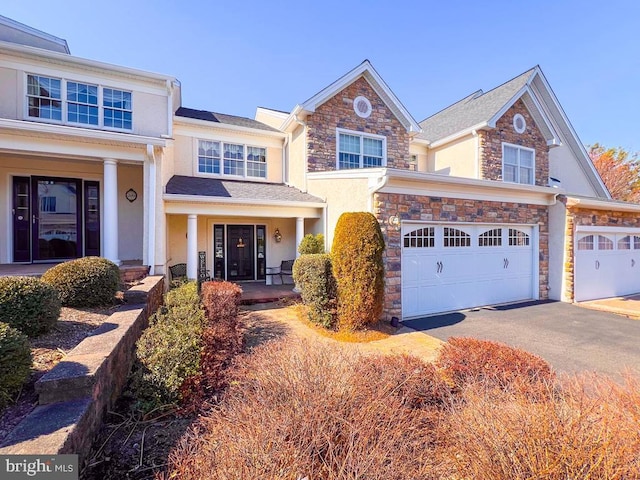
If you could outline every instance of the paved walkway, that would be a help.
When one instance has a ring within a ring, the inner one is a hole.
[[[284,307],[271,302],[243,307],[250,317],[250,321],[253,325],[253,329],[260,330],[264,336],[265,331],[270,332],[276,337],[285,334],[315,341],[332,342],[346,344],[319,334],[298,319],[295,307]],[[390,354],[411,354],[419,357],[427,361],[431,361],[435,359],[438,349],[443,342],[437,339],[403,326],[393,335],[385,339],[363,343],[347,343],[363,352]]]

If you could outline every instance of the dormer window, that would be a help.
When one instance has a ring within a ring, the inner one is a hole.
[[[535,182],[535,150],[521,146],[503,143],[503,173],[502,177],[504,182],[510,182],[533,185]]]
[[[370,168],[382,167],[386,165],[386,137],[377,135],[368,134],[364,134],[347,130],[337,129],[337,169],[347,169]]]

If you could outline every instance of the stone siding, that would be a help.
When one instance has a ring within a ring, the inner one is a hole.
[[[545,139],[522,101],[518,100],[498,121],[494,130],[479,130],[481,174],[483,179],[494,180],[502,180],[502,144],[507,143],[535,149],[535,185],[546,186],[548,182],[549,172],[549,148]],[[526,130],[522,133],[517,133],[513,126],[513,117],[519,113],[526,119]]]
[[[564,277],[564,291],[567,301],[575,301],[575,259],[574,242],[577,226],[586,226],[621,227],[640,228],[640,217],[637,213],[629,212],[621,212],[583,208],[568,207],[565,222],[565,256],[566,260],[563,273]],[[560,195],[559,200],[566,204],[566,197]]]
[[[409,136],[405,128],[365,79],[361,77],[316,109],[314,113],[307,117],[308,172],[315,172],[336,170],[336,150],[337,144],[336,127],[359,132],[385,136],[387,140],[387,166],[402,169],[410,169]],[[370,102],[372,106],[372,112],[369,118],[364,119],[356,115],[353,108],[353,100],[360,95],[365,96]]]
[[[401,231],[388,225],[387,221],[390,216],[397,215],[403,220],[439,222],[445,223],[466,222],[516,224],[530,224],[539,226],[539,291],[540,299],[548,299],[549,245],[548,218],[548,208],[544,206],[519,203],[470,200],[402,194],[375,194],[374,213],[379,221],[385,238],[386,248],[384,253],[385,273],[385,293],[384,312],[387,319],[393,316],[401,317],[401,254],[402,250]]]

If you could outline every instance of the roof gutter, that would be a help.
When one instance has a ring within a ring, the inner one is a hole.
[[[369,193],[368,198],[368,208],[369,212],[373,213],[374,201],[375,194],[379,191],[386,186],[389,180],[386,169],[383,170],[381,175],[378,179],[377,183],[376,183],[369,187],[368,192]]]
[[[589,208],[599,210],[619,211],[636,212],[640,212],[640,204],[602,200],[586,198],[581,198],[566,196],[566,207],[585,208]]]
[[[469,135],[474,131],[480,130],[488,127],[490,125],[486,122],[481,122],[481,123],[460,131],[436,141],[431,143],[430,147],[433,148],[446,144],[463,137]]]

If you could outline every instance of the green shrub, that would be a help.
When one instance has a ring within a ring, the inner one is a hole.
[[[384,248],[384,241],[378,221],[370,212],[351,212],[342,214],[338,220],[335,230],[332,251],[333,274],[336,280],[338,301],[338,325],[340,329],[354,330],[376,322],[381,316],[383,309],[384,281],[384,269],[382,256]]]
[[[447,378],[458,388],[474,383],[481,383],[486,386],[492,386],[504,389],[528,389],[528,385],[534,384],[541,382],[549,383],[556,378],[550,365],[542,358],[529,352],[496,342],[471,338],[452,337],[440,349],[436,364]]]
[[[114,296],[120,287],[120,274],[118,266],[109,260],[99,257],[85,257],[59,264],[46,271],[42,278],[44,282],[48,283],[58,290],[63,305],[80,307],[91,306],[107,305],[113,302]]]
[[[59,318],[61,306],[57,291],[50,285],[34,277],[0,277],[0,322],[4,322],[31,337],[44,333],[50,330]]]
[[[311,234],[308,234],[304,236],[298,248],[298,252],[302,255],[313,254],[321,254],[325,253],[324,244],[324,235],[320,233],[315,235]]]
[[[140,407],[146,410],[151,410],[162,405],[179,402],[182,397],[181,390],[186,380],[199,372],[202,347],[202,336],[205,324],[205,315],[200,303],[196,282],[190,282],[165,294],[165,306],[160,308],[150,319],[150,324],[136,344],[136,352],[137,360],[132,377],[131,387],[134,395],[138,398]]]
[[[29,377],[32,361],[31,353],[28,338],[21,332],[5,323],[0,322],[0,409],[5,407],[12,399]]]
[[[336,283],[332,271],[331,257],[327,254],[305,254],[296,260],[293,267],[293,276],[296,286],[300,289],[303,302],[306,306],[309,320],[326,328],[334,327],[336,316]]]

